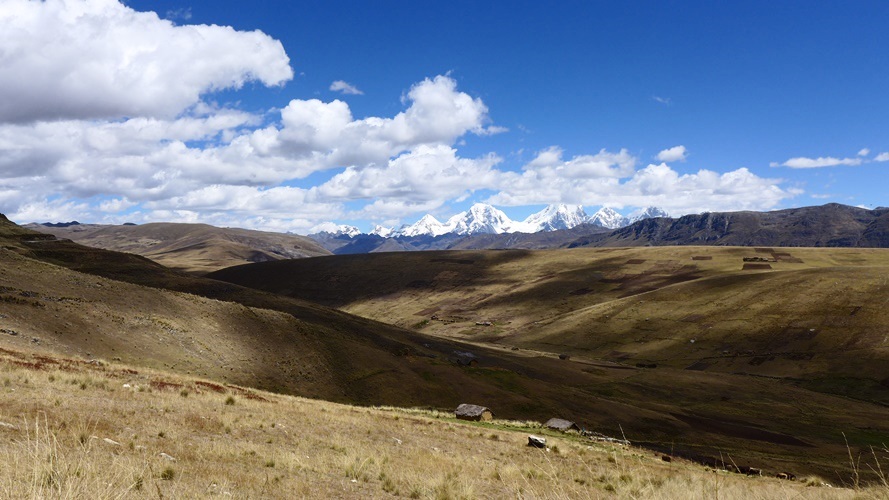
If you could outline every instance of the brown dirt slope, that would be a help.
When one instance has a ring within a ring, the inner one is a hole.
[[[49,227],[31,223],[27,228],[69,239],[87,246],[142,255],[171,268],[200,273],[204,273],[238,264],[309,257],[331,254],[311,239],[303,236],[229,228],[220,228],[203,224],[150,223],[141,225],[102,225],[82,224],[63,227]]]

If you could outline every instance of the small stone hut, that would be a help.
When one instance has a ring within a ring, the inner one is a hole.
[[[543,425],[546,427],[552,429],[558,430],[564,432],[571,430],[581,431],[580,427],[574,422],[563,419],[557,418],[551,418]]]
[[[482,406],[471,404],[460,404],[455,411],[456,418],[464,420],[479,421],[489,421],[493,419],[494,413],[489,409]]]

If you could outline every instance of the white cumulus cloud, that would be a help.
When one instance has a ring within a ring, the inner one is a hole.
[[[446,76],[438,76],[415,84],[403,99],[409,105],[407,109],[391,118],[377,117],[354,119],[348,104],[342,101],[323,102],[319,100],[292,100],[281,112],[281,129],[274,131],[263,130],[256,133],[261,152],[295,159],[312,161],[315,170],[333,167],[376,165],[384,164],[392,157],[421,145],[452,145],[460,137],[468,133],[487,134],[488,110],[482,101],[457,90],[455,80]],[[257,141],[252,141],[252,146],[257,146]]]
[[[758,210],[773,208],[786,199],[799,195],[798,191],[781,189],[781,179],[762,178],[743,168],[723,173],[702,169],[695,173],[683,174],[664,164],[650,165],[640,170],[624,170],[616,177],[609,176],[569,177],[550,165],[540,166],[539,156],[521,174],[504,172],[500,184],[500,191],[489,198],[490,203],[515,206],[550,203],[584,204],[588,206],[605,205],[617,208],[630,207],[659,206],[672,214],[684,214],[705,211]],[[626,155],[625,163],[636,161],[624,151],[613,153],[602,151],[599,155],[602,159],[610,157],[612,162]],[[541,153],[551,158],[556,151],[551,149]]]
[[[342,80],[337,80],[332,82],[329,88],[329,90],[349,95],[362,95],[365,93],[355,86],[348,83]]]
[[[680,145],[660,151],[656,157],[657,160],[663,162],[681,162],[686,160],[687,156],[687,151],[684,145]]]
[[[30,122],[35,120],[116,118],[138,116],[171,118],[200,101],[202,95],[212,91],[240,87],[248,81],[259,81],[266,85],[280,85],[294,76],[288,58],[280,42],[259,31],[246,32],[223,26],[191,25],[178,26],[150,12],[138,12],[115,0],[54,0],[50,1],[4,0],[0,7],[0,122]]]
[[[824,157],[811,158],[803,157],[793,157],[782,163],[772,163],[771,166],[782,166],[797,169],[820,168],[838,166],[854,166],[861,165],[865,161],[861,158],[846,158]]]
[[[422,145],[409,152],[394,158],[384,165],[362,168],[349,168],[335,176],[329,181],[313,189],[322,199],[345,200],[382,198],[417,204],[437,200],[440,205],[445,200],[455,198],[468,191],[496,186],[500,173],[492,168],[502,160],[493,155],[475,159],[459,158],[455,149],[444,145]]]
[[[473,159],[461,158],[453,145],[463,134],[490,134],[486,106],[479,100],[457,90],[455,80],[441,76],[417,82],[403,98],[407,109],[391,117],[354,118],[348,105],[341,101],[293,100],[280,111],[280,122],[263,125],[261,117],[233,109],[217,108],[201,102],[176,118],[135,117],[122,120],[62,120],[0,124],[0,210],[19,220],[57,220],[70,213],[72,218],[91,220],[119,220],[108,213],[123,212],[122,218],[136,222],[151,220],[202,221],[283,230],[305,229],[330,216],[345,213],[341,203],[358,199],[373,204],[378,196],[393,196],[386,212],[441,205],[450,197],[466,196],[475,186],[496,185],[495,154]],[[312,189],[295,190],[281,184],[331,167],[344,170],[328,182]],[[77,200],[67,204],[46,200]]]

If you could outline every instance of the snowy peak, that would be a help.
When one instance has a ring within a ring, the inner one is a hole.
[[[589,217],[581,205],[551,204],[520,222],[511,220],[504,212],[488,204],[476,203],[466,211],[453,216],[443,223],[429,213],[413,224],[404,225],[397,229],[377,225],[368,234],[379,236],[383,238],[429,236],[434,237],[449,234],[462,236],[478,234],[498,234],[518,232],[529,233],[570,229],[582,224],[587,223],[609,229],[617,229],[641,220],[659,217],[669,217],[666,211],[657,207],[649,207],[636,211],[629,217],[624,216],[611,208],[605,206]],[[355,237],[362,233],[356,227],[328,222],[315,227],[315,233],[324,233],[335,236]]]
[[[528,232],[551,231],[563,229],[569,229],[588,221],[588,216],[580,205],[571,205],[561,204],[555,205],[551,204],[541,211],[531,215],[524,222],[525,227],[523,231]]]
[[[437,236],[448,232],[448,228],[434,217],[434,216],[427,214],[414,224],[402,226],[399,230],[395,231],[391,236],[398,236],[411,237],[427,235],[430,236]]]
[[[335,236],[343,236],[354,237],[363,233],[357,227],[348,225],[338,225],[332,222],[325,222],[313,228],[313,233],[326,233]]]
[[[460,235],[483,234],[499,234],[511,231],[515,223],[510,219],[501,211],[490,205],[480,203],[476,203],[467,211],[456,215],[450,218],[447,223],[450,232]]]
[[[630,222],[628,218],[620,214],[614,210],[608,207],[603,207],[592,216],[589,219],[589,223],[609,229],[617,229],[629,225]]]
[[[394,235],[395,231],[394,228],[391,228],[380,225],[375,225],[373,229],[369,234],[379,236],[383,238],[387,238]]]
[[[632,214],[630,221],[632,223],[647,219],[662,217],[669,217],[669,214],[664,210],[662,208],[650,206],[639,212]]]

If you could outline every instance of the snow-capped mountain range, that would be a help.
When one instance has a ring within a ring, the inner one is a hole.
[[[488,204],[476,203],[467,211],[456,214],[443,223],[429,213],[413,224],[405,225],[397,229],[377,225],[369,234],[377,235],[385,238],[394,237],[438,236],[449,234],[464,236],[476,234],[529,233],[567,229],[586,223],[609,229],[616,229],[644,219],[669,216],[664,210],[656,207],[649,207],[630,217],[623,216],[611,208],[603,207],[591,216],[587,215],[582,206],[561,204],[551,205],[521,221],[513,221],[500,210]],[[326,224],[321,231],[335,235],[356,236],[362,233],[354,226],[338,225]]]

